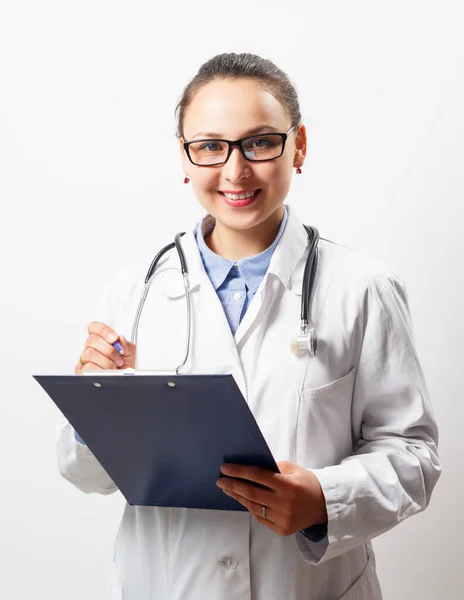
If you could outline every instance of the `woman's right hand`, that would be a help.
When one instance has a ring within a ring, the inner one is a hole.
[[[111,327],[101,322],[94,321],[88,324],[88,337],[85,343],[83,351],[75,367],[75,374],[77,375],[89,370],[99,370],[135,368],[136,354],[136,345],[129,341],[123,336],[119,336]],[[124,354],[122,354],[115,349],[112,344],[117,341],[122,345]]]

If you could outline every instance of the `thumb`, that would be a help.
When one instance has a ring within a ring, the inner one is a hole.
[[[136,345],[128,340],[124,336],[120,335],[119,338],[120,343],[123,349],[124,353],[122,357],[126,366],[131,366],[129,367],[135,368]]]
[[[277,465],[281,474],[290,474],[295,472],[299,467],[296,465],[288,461],[281,461],[277,463]]]

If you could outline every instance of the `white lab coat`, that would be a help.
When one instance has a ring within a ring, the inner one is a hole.
[[[316,545],[298,533],[287,537],[278,536],[245,512],[126,506],[115,545],[110,600],[379,600],[381,596],[370,540],[426,507],[440,472],[436,446],[437,432],[424,377],[415,349],[405,287],[396,274],[380,262],[329,241],[321,240],[311,315],[319,337],[318,357],[292,355],[289,340],[299,332],[301,289],[307,246],[307,235],[293,209],[289,207],[289,219],[266,274],[234,337],[215,291],[204,270],[192,231],[181,238],[190,273],[193,313],[192,349],[184,373],[232,373],[249,405],[277,462],[285,459],[312,470],[319,479],[326,499],[328,518],[328,539]],[[160,264],[157,278],[147,298],[139,327],[137,368],[174,368],[183,358],[185,342],[185,300],[176,251],[172,251]],[[71,426],[64,420],[58,430],[58,455],[61,474],[85,493],[111,494],[117,488],[89,450],[75,440]],[[98,318],[128,337],[151,257],[119,272],[107,287]]]

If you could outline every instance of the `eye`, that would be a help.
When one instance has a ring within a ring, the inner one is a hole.
[[[215,152],[219,150],[221,150],[221,145],[217,142],[209,142],[201,145],[199,149],[200,151]]]
[[[266,137],[260,137],[254,139],[250,141],[250,146],[254,146],[256,148],[264,148],[269,147],[273,143],[271,139]]]

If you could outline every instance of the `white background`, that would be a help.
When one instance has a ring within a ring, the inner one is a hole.
[[[381,259],[400,274],[407,284],[417,343],[440,427],[443,474],[428,510],[374,541],[385,599],[462,599],[463,516],[462,499],[464,405],[462,387],[464,279],[462,234],[464,185],[464,42],[460,2],[394,1],[310,2],[252,1],[165,3],[137,0],[41,0],[0,0],[0,324],[1,395],[0,400],[0,596],[6,599],[104,599],[114,538],[124,504],[120,494],[108,497],[85,495],[60,478],[55,461],[55,425],[61,415],[32,377],[33,372],[72,372],[86,336],[86,325],[105,281],[116,267],[140,253],[155,253],[176,232],[192,226],[203,213],[189,187],[185,186],[175,135],[174,108],[181,91],[202,63],[219,52],[254,52],[275,61],[296,84],[309,137],[309,151],[302,175],[295,177],[290,199],[301,219],[318,227],[322,235]]]

